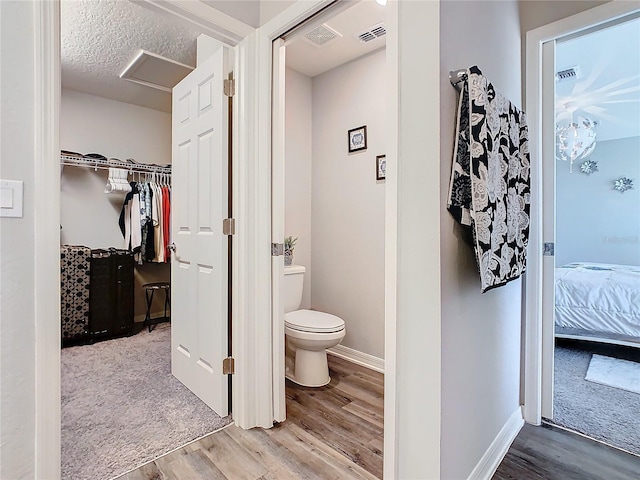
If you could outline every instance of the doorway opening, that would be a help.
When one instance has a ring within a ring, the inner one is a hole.
[[[360,2],[340,7],[340,11],[323,11],[274,41],[274,78],[272,184],[272,234],[276,247],[273,259],[274,388],[276,420],[292,426],[313,423],[310,434],[334,447],[339,455],[358,459],[355,465],[380,478],[382,474],[385,311],[385,255],[386,99],[385,8],[373,2]],[[284,262],[277,252],[277,244],[284,240]],[[306,359],[315,354],[313,364]],[[335,419],[327,425],[327,417]]]
[[[554,327],[555,331],[553,401],[552,422],[634,454],[640,454],[640,424],[635,414],[640,406],[640,235],[639,191],[633,188],[633,181],[640,176],[640,58],[624,52],[640,48],[640,17],[633,15],[555,41],[556,79],[555,86],[556,124],[555,209]]]
[[[61,156],[61,223],[63,348],[61,355],[62,397],[62,475],[66,478],[112,478],[229,424],[228,375],[223,374],[222,359],[228,356],[228,238],[222,223],[230,209],[228,136],[229,104],[222,87],[233,59],[221,43],[131,2],[63,2],[61,6],[61,46],[62,88],[60,119],[60,144],[66,155]],[[201,314],[215,317],[215,322],[190,322]],[[190,128],[194,115],[207,124]],[[221,387],[210,391],[199,387],[213,384]],[[130,80],[123,79],[126,66]],[[192,232],[197,240],[187,238]]]

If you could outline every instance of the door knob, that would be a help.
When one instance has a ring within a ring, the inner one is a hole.
[[[172,243],[168,245],[168,248],[170,251],[175,253],[177,248],[175,243]]]

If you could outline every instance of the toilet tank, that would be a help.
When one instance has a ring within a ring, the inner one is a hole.
[[[305,268],[306,267],[299,265],[284,266],[284,273],[283,292],[282,296],[284,303],[284,313],[288,313],[299,309],[302,299]]]

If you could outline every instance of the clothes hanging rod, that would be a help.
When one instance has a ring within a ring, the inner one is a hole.
[[[468,75],[468,69],[458,69],[460,70],[449,71],[449,78],[450,82],[455,88],[460,89],[460,83],[467,79]]]
[[[128,162],[116,159],[107,159],[61,154],[61,165],[75,166],[98,169],[121,168],[130,172],[143,173],[152,173],[171,174],[171,165],[154,165]]]

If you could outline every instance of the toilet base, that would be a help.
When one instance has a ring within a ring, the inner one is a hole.
[[[307,387],[319,387],[327,385],[331,380],[329,373],[326,352],[326,350],[315,351],[303,350],[299,348],[295,350],[295,364],[293,373],[289,369],[285,374],[286,378],[299,385]]]
[[[285,373],[285,378],[289,380],[298,385],[306,387],[320,387],[325,386],[330,383],[331,379],[329,376],[326,382],[318,384],[307,384],[299,382],[292,374],[288,373],[286,375]]]

